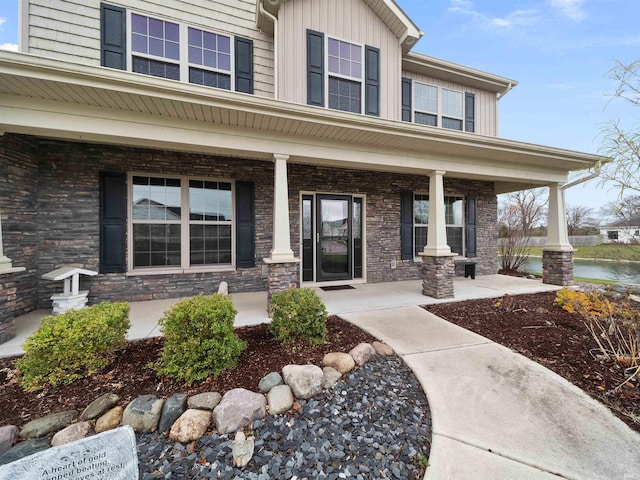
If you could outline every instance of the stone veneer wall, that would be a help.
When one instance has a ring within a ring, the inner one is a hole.
[[[41,275],[64,264],[72,264],[93,270],[99,269],[99,172],[103,170],[174,175],[186,175],[255,182],[256,246],[256,267],[225,272],[158,275],[137,275],[111,274],[81,279],[81,289],[90,289],[90,303],[113,299],[132,301],[166,298],[216,292],[220,280],[228,281],[230,292],[267,290],[267,267],[261,260],[269,256],[272,240],[273,163],[265,161],[157,150],[59,141],[6,134],[2,143],[5,147],[4,168],[20,162],[30,166],[29,174],[23,173],[25,180],[9,192],[12,199],[21,195],[31,202],[30,218],[10,226],[14,233],[6,253],[18,267],[29,261],[31,284],[23,286],[32,298],[37,292],[37,305],[26,305],[25,311],[36,307],[49,308],[49,296],[61,289],[60,283],[41,280]],[[429,177],[423,176],[352,170],[310,166],[290,163],[288,167],[292,250],[296,256],[300,256],[300,191],[340,194],[364,194],[366,214],[366,278],[368,282],[381,282],[421,278],[421,261],[400,259],[400,191],[405,190],[428,193]],[[445,195],[477,196],[478,274],[492,274],[497,272],[497,202],[492,183],[444,178]],[[11,211],[25,209],[12,204],[6,206]],[[5,197],[5,185],[1,183],[0,199]],[[23,225],[27,243],[22,241]],[[15,143],[21,148],[7,149]]]
[[[240,268],[235,271],[157,275],[140,275],[110,274],[81,279],[81,288],[90,290],[89,303],[115,299],[136,301],[215,293],[221,280],[227,281],[230,292],[266,290],[266,274],[262,268],[262,258],[268,256],[271,248],[273,181],[273,166],[269,162],[177,152],[57,141],[40,139],[38,150],[40,188],[38,206],[38,233],[40,238],[38,259],[39,275],[52,270],[63,264],[74,264],[95,271],[99,270],[99,174],[100,170],[155,174],[200,176],[228,180],[255,181],[256,251],[256,266],[252,268]],[[40,280],[39,307],[49,307],[49,296],[61,289],[61,283]]]
[[[385,282],[421,278],[421,260],[402,260],[400,253],[400,201],[402,189],[428,194],[429,177],[423,176],[341,169],[337,175],[335,168],[309,166],[292,164],[288,166],[289,194],[289,203],[291,216],[292,248],[296,256],[300,256],[300,196],[300,191],[336,194],[364,194],[366,215],[366,274],[368,282]],[[497,200],[492,183],[457,179],[444,177],[445,195],[477,196],[477,259],[476,274],[483,275],[497,273],[498,238],[496,225],[497,219]]]
[[[35,309],[37,302],[38,273],[37,268],[37,250],[36,211],[38,183],[37,174],[37,163],[35,159],[35,139],[28,137],[20,137],[7,134],[0,136],[0,211],[2,215],[3,253],[12,260],[13,267],[24,267],[26,271],[0,274],[0,344],[10,339],[15,335],[14,317]]]

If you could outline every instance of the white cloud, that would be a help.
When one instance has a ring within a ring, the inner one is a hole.
[[[586,17],[586,13],[583,8],[584,0],[549,0],[549,3],[552,8],[558,11],[563,15],[574,21],[583,21]]]
[[[539,13],[536,9],[520,10],[515,10],[501,17],[491,16],[478,11],[471,0],[450,0],[449,10],[463,14],[471,17],[474,21],[483,26],[495,29],[507,29],[519,26],[530,25],[536,22],[539,18]]]
[[[0,44],[0,50],[7,50],[14,51],[18,51],[18,44],[6,43],[2,44]]]
[[[2,26],[7,20],[6,18],[2,17],[0,17],[0,26]]]

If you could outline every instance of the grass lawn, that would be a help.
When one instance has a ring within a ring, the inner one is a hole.
[[[596,246],[587,246],[575,247],[574,254],[574,258],[589,259],[600,259],[621,260],[640,261],[640,245],[608,244],[601,244]],[[529,247],[529,254],[533,256],[542,256],[542,247]]]

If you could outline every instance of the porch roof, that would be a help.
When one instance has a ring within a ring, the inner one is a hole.
[[[592,167],[601,157],[591,154],[374,117],[353,114],[262,97],[215,89],[95,66],[73,63],[21,53],[0,50],[0,131],[64,139],[227,155],[259,159],[272,159],[274,153],[289,155],[292,162],[427,175],[434,170],[442,170],[452,177],[495,181],[497,193],[554,183],[566,183],[568,172]]]

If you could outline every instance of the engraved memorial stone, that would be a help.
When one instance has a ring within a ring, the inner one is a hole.
[[[120,428],[82,439],[78,441],[51,448],[0,467],[0,480],[99,480],[103,479],[116,480],[139,480],[136,440],[132,427],[125,426]]]

